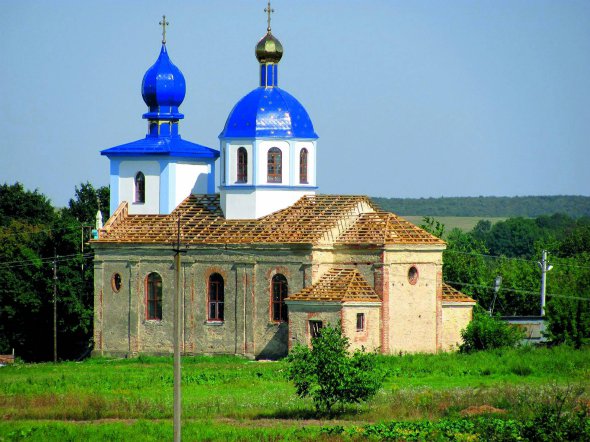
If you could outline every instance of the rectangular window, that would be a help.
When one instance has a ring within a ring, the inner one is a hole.
[[[357,313],[357,323],[356,327],[357,331],[364,331],[365,329],[365,314],[363,313]]]
[[[309,327],[311,338],[317,338],[323,326],[323,322],[318,320],[310,320],[309,323]]]

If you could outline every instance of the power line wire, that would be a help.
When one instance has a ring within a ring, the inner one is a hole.
[[[467,283],[463,282],[453,281],[444,281],[449,284],[454,284],[464,286],[489,289],[491,290],[495,287],[484,285]],[[506,288],[502,287],[501,289],[502,291],[518,293],[533,295],[539,295],[539,292],[519,289],[510,288]],[[568,295],[554,294],[547,294],[547,296],[574,299],[590,301],[590,297],[580,297]]]
[[[38,264],[42,265],[43,264],[52,263],[54,259],[53,257],[46,257],[44,258],[24,260],[0,263],[0,268],[20,268],[30,266],[35,266]],[[56,259],[58,263],[59,262],[64,262],[73,260],[79,257],[85,258],[85,259],[93,257],[93,253],[76,253],[78,254],[62,255],[58,255]]]
[[[536,265],[537,261],[533,259],[529,259],[514,257],[510,257],[470,252],[459,251],[459,250],[446,249],[444,253],[451,253],[482,257],[495,259],[497,260],[499,259],[511,261],[518,261],[530,263],[532,265]],[[573,264],[565,263],[561,260],[567,259],[569,258],[565,258],[557,257],[553,256],[552,259],[555,265],[566,267],[570,267],[586,269],[590,269],[590,265],[588,266]]]

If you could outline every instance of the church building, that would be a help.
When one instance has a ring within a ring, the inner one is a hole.
[[[260,73],[258,86],[242,98],[231,111],[219,136],[219,150],[181,139],[179,107],[185,98],[185,78],[169,57],[166,44],[166,18],[161,23],[164,29],[160,55],[143,77],[142,94],[149,111],[142,116],[149,124],[145,138],[101,151],[110,161],[111,216],[93,242],[95,257],[94,355],[172,354],[173,350],[173,300],[178,289],[182,300],[182,354],[238,354],[253,358],[281,358],[297,343],[309,345],[312,337],[326,324],[340,324],[353,349],[362,347],[386,354],[405,352],[434,352],[450,350],[460,344],[460,332],[471,320],[474,301],[445,284],[442,279],[443,241],[394,214],[382,210],[366,196],[320,195],[316,182],[322,166],[317,164],[318,137],[308,113],[298,100],[279,86],[279,64],[283,54],[282,43],[271,33],[269,1],[267,32],[255,47]],[[175,247],[182,250],[180,269],[175,267]]]

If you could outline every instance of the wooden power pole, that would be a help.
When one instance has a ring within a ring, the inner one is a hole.
[[[56,250],[54,246],[53,272],[53,355],[54,363],[58,362],[57,361],[57,261]]]
[[[181,219],[179,214],[178,219],[176,248],[174,249],[175,255],[175,286],[174,309],[174,355],[173,359],[174,371],[173,416],[174,442],[181,442],[181,414],[182,410],[181,389],[181,351],[182,329],[182,299],[180,286],[181,280],[181,265],[180,234],[180,223]]]

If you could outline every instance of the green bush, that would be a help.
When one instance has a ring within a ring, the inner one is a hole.
[[[460,347],[461,352],[467,352],[505,347],[515,347],[520,342],[524,335],[522,331],[508,323],[497,318],[489,316],[487,312],[480,308],[474,309],[474,318],[461,333],[463,341]]]
[[[332,413],[333,406],[338,403],[342,406],[346,404],[359,403],[373,397],[382,385],[383,375],[378,369],[376,354],[357,350],[351,356],[348,352],[349,342],[347,337],[343,336],[340,327],[333,327],[328,325],[320,330],[319,336],[312,339],[312,349],[300,345],[296,346],[287,358],[288,363],[287,378],[294,382],[298,396],[311,398],[318,413]]]

